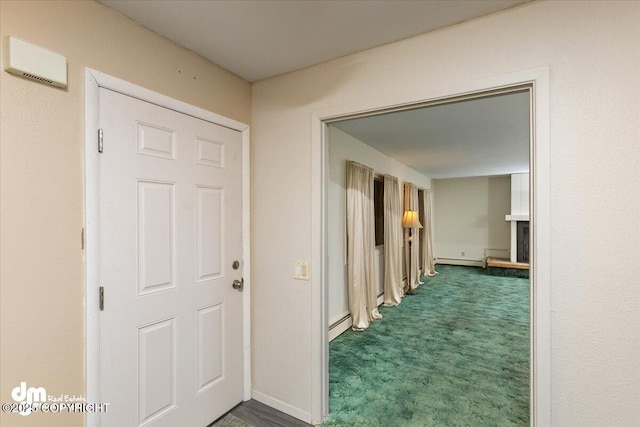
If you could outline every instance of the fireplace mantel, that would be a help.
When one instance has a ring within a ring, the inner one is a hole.
[[[529,221],[529,215],[527,214],[522,214],[520,215],[506,215],[505,218],[506,221]]]

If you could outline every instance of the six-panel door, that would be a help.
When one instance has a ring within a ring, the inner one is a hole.
[[[241,270],[230,267],[235,260],[241,260],[241,136],[239,132],[104,89],[100,89],[100,125],[104,133],[104,149],[100,157],[100,218],[100,284],[105,290],[105,307],[100,317],[100,401],[111,403],[108,413],[101,415],[101,426],[205,426],[242,400],[243,371],[242,356],[242,295],[232,287],[233,280],[241,278]]]

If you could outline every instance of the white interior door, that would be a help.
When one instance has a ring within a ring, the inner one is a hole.
[[[100,315],[100,401],[110,403],[109,412],[101,415],[101,426],[117,427],[140,426],[203,427],[243,400],[243,360],[242,293],[232,287],[233,280],[241,280],[242,264],[241,205],[242,201],[241,134],[233,130],[105,89],[99,89],[100,126],[104,135],[104,148],[99,160],[100,284],[104,289],[104,309]],[[234,270],[233,261],[239,261],[240,266]]]

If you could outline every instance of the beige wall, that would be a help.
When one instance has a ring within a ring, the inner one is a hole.
[[[318,323],[311,301],[319,293],[320,281],[303,282],[292,279],[292,260],[320,258],[320,243],[310,238],[319,232],[312,224],[320,213],[312,207],[312,145],[311,114],[405,103],[445,94],[447,89],[479,80],[543,66],[549,67],[549,99],[551,259],[550,279],[551,323],[551,417],[554,426],[632,426],[640,417],[640,286],[640,270],[637,266],[640,237],[636,214],[640,211],[640,144],[640,51],[640,2],[549,1],[528,3],[523,6],[261,82],[253,85],[253,276],[254,389],[302,413],[310,414],[318,396],[312,385],[314,380],[312,336]]]
[[[502,249],[502,253],[490,252],[489,256],[504,255],[510,248],[510,225],[505,219],[505,215],[510,214],[510,176],[480,177],[433,180],[433,234],[434,250],[436,258],[448,258],[470,260],[484,260],[485,249]]]
[[[1,364],[0,401],[11,402],[9,391],[21,381],[46,388],[48,394],[84,394],[84,362],[83,253],[80,246],[80,235],[83,224],[83,163],[84,67],[92,68],[245,123],[251,122],[251,87],[249,83],[163,38],[94,1],[4,1],[0,3],[0,28],[2,38],[11,35],[67,56],[69,87],[64,91],[0,72],[1,142],[1,309]],[[26,417],[2,413],[2,426],[83,426],[83,415],[33,415]]]

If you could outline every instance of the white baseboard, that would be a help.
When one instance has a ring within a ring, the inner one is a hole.
[[[351,328],[352,324],[352,320],[350,316],[349,316],[340,323],[333,328],[329,330],[328,335],[329,342],[330,342],[338,336],[350,328]]]
[[[338,336],[347,330],[352,327],[352,320],[348,313],[344,313],[343,319],[340,323],[336,325],[331,329],[329,330],[328,335],[329,343]],[[382,294],[377,297],[377,305],[379,306],[383,304],[384,300],[384,294]]]
[[[258,391],[254,390],[252,392],[252,398],[275,409],[276,409],[293,417],[301,420],[309,424],[312,424],[312,418],[311,414],[303,410],[291,405],[284,402],[276,398],[267,395]]]
[[[450,258],[436,258],[436,264],[456,265],[465,266],[484,267],[485,265],[483,260],[470,260]]]

